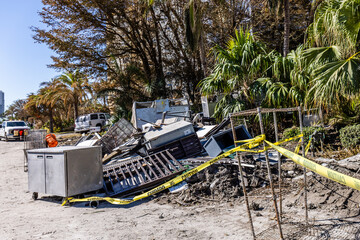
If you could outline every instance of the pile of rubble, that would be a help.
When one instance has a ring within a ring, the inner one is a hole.
[[[74,161],[73,169],[68,169],[68,175],[73,172],[80,176],[83,166],[80,164],[76,165],[75,161],[81,162],[90,160],[80,160],[81,156],[85,156],[87,149],[96,147],[101,149],[102,155],[100,160],[102,175],[102,190],[95,192],[101,195],[123,197],[131,196],[150,189],[168,180],[213,158],[234,147],[234,140],[229,118],[224,119],[219,125],[211,125],[215,120],[199,114],[191,118],[189,103],[185,99],[171,100],[166,99],[149,102],[135,102],[133,106],[133,117],[131,123],[123,118],[109,128],[103,136],[93,132],[80,136],[76,134],[67,136],[59,136],[60,146],[55,150],[45,150],[41,152],[34,150],[27,151],[32,158],[39,157],[39,153],[44,154],[44,161],[56,156],[50,154],[63,154],[64,158],[72,155],[77,156],[78,160],[67,159],[68,163]],[[237,199],[242,195],[238,167],[238,162],[234,154],[222,159],[212,166],[184,181],[180,186],[176,186],[169,191],[175,192],[179,189],[187,188],[177,201],[188,203],[195,203],[201,198],[214,200]],[[264,154],[243,156],[242,164],[244,169],[245,185],[249,189],[268,185],[266,173]],[[85,178],[80,181],[78,177],[72,176],[79,182],[88,181],[89,188],[82,189],[80,185],[75,193],[100,187],[96,176]],[[241,140],[252,138],[244,124],[235,127],[236,139]],[[86,165],[87,171],[92,171],[97,174],[100,166],[96,165],[92,166]],[[38,184],[37,179],[32,180],[33,176],[30,170],[29,175],[29,182]],[[45,193],[57,195],[55,189],[45,189]],[[277,172],[275,165],[273,171],[275,180]],[[278,157],[274,156],[272,161],[276,162]],[[51,186],[51,182],[42,185]],[[69,179],[64,184],[69,185]],[[34,189],[44,189],[36,186]],[[64,192],[64,197],[69,196]],[[75,187],[79,183],[73,183]],[[90,161],[97,161],[95,158]]]
[[[183,100],[159,100],[152,102],[140,103],[134,102],[132,124],[123,119],[111,127],[102,138],[87,136],[76,145],[84,146],[89,143],[93,146],[101,145],[103,154],[104,189],[109,196],[127,196],[153,187],[185,171],[201,164],[215,157],[234,146],[234,142],[231,129],[225,129],[230,123],[228,118],[218,125],[205,125],[203,118],[197,116],[190,122],[190,111],[187,102]],[[234,197],[240,196],[237,161],[232,157],[219,161],[223,165],[209,168],[188,180],[189,183],[200,182],[191,186],[190,191],[195,188],[196,195],[201,196],[201,192],[219,196],[228,196],[230,191]],[[250,139],[250,135],[244,125],[236,126],[237,139]],[[223,183],[227,184],[228,191],[219,189]],[[246,164],[247,168],[257,168],[252,164]],[[253,181],[253,186],[258,185],[258,181]],[[253,169],[248,173],[253,175]]]
[[[190,118],[190,110],[188,102],[183,99],[177,100],[158,100],[151,102],[135,102],[133,106],[133,117],[131,123],[122,118],[110,127],[105,134],[101,136],[97,133],[89,133],[80,137],[66,139],[65,144],[77,146],[84,151],[88,148],[97,147],[102,154],[98,160],[93,159],[94,162],[99,161],[100,165],[86,166],[89,172],[99,173],[102,180],[99,185],[98,178],[91,179],[98,195],[123,197],[132,196],[157,186],[193,168],[202,164],[234,147],[233,131],[229,127],[230,121],[227,117],[219,125],[210,125],[214,120],[197,114],[194,118]],[[239,201],[243,194],[237,157],[233,154],[220,160],[213,165],[187,179],[179,185],[169,189],[171,193],[160,199],[169,202],[185,205],[195,204],[206,201]],[[309,202],[312,208],[322,207],[328,203],[335,203],[334,208],[351,208],[356,201],[351,200],[358,194],[348,188],[316,176],[310,172],[309,176]],[[276,182],[278,178],[278,160],[283,161],[282,168],[282,178],[286,191],[293,188],[294,195],[292,204],[301,204],[303,169],[290,161],[278,156],[278,152],[270,150],[269,156],[272,179]],[[249,192],[255,189],[268,189],[269,183],[264,153],[243,154],[241,162],[243,168],[244,184]],[[347,159],[340,161],[319,159],[320,163],[351,176],[357,176],[359,167],[356,159]],[[245,125],[235,126],[236,140],[252,139]],[[79,165],[79,169],[71,170],[79,175],[83,166]],[[46,188],[46,193],[55,194]],[[64,147],[64,152],[72,149]],[[340,199],[335,195],[345,195]],[[84,152],[77,156],[86,155]]]

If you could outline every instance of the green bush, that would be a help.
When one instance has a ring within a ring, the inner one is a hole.
[[[340,140],[342,145],[346,148],[353,148],[360,144],[360,125],[350,125],[352,126],[347,126],[341,129],[340,130]]]
[[[325,134],[323,133],[325,132],[324,128],[320,127],[303,127],[304,138],[305,142],[307,142],[311,135],[316,131],[319,133]],[[291,127],[293,128],[288,128],[284,130],[283,137],[283,139],[285,139],[293,137],[298,135],[301,133],[299,127]]]

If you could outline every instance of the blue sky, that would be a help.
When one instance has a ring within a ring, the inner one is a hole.
[[[60,74],[53,69],[48,68],[46,65],[52,63],[51,56],[55,54],[44,44],[35,43],[32,37],[33,33],[30,28],[32,26],[44,26],[40,21],[40,17],[38,14],[42,7],[41,0],[0,0],[0,88],[5,94],[5,109],[14,101],[18,99],[25,99],[27,94],[38,91],[40,82],[48,81],[52,78]]]

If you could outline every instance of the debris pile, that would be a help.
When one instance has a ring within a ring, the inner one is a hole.
[[[113,125],[101,136],[97,133],[77,134],[66,137],[58,136],[59,145],[71,145],[84,148],[101,147],[103,155],[99,157],[99,164],[102,165],[103,179],[102,188],[95,192],[98,196],[123,197],[132,196],[155,187],[183,173],[196,167],[229,150],[234,147],[234,132],[238,141],[252,138],[246,126],[246,120],[243,125],[234,126],[234,130],[229,128],[230,118],[225,118],[219,125],[204,125],[213,121],[208,119],[203,120],[201,114],[197,114],[192,119],[188,102],[184,99],[177,100],[158,100],[151,102],[135,102],[133,106],[133,113],[132,124],[123,118]],[[184,205],[190,205],[208,201],[240,201],[243,194],[237,156],[234,153],[192,176],[182,183],[169,189],[170,193],[161,198],[168,202]],[[332,207],[340,209],[346,208],[351,209],[356,202],[354,198],[358,197],[358,193],[329,180],[318,177],[309,172],[309,203],[311,208],[321,208],[328,203],[332,203]],[[278,160],[282,161],[282,178],[284,187],[283,191],[287,191],[292,188],[294,195],[288,205],[302,205],[303,169],[273,150],[268,150],[271,176],[274,182],[278,181]],[[269,179],[264,152],[260,153],[242,153],[241,162],[246,190],[251,194],[254,190],[269,189]],[[340,161],[319,159],[320,163],[324,164],[335,170],[355,177],[359,175],[358,170],[360,166],[357,157]],[[291,148],[295,148],[296,143],[291,143]]]

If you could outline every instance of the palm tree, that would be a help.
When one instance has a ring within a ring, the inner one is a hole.
[[[242,110],[248,107],[255,107],[257,104],[257,98],[258,92],[254,91],[253,84],[256,79],[265,75],[270,66],[269,59],[270,54],[262,43],[255,41],[254,36],[248,31],[238,30],[240,31],[235,31],[235,37],[229,41],[226,48],[215,46],[212,51],[215,55],[216,63],[210,75],[198,84],[201,89],[201,93],[205,95],[222,94],[225,96],[218,102],[215,111],[215,116],[220,117],[225,116],[230,112]],[[238,97],[234,97],[234,93],[237,93]]]
[[[303,61],[303,46],[299,46],[296,50],[291,51],[287,56],[283,57],[279,53],[273,52],[271,54],[271,67],[269,70],[268,77],[263,77],[256,80],[260,83],[262,91],[266,93],[264,105],[271,107],[291,107],[301,105],[305,100],[305,98],[308,91],[309,79],[309,68],[306,67]]]
[[[129,118],[131,113],[131,109],[133,101],[145,101],[150,99],[151,93],[154,89],[152,85],[148,83],[146,77],[144,73],[136,64],[131,62],[123,69],[121,67],[113,56],[110,61],[113,71],[108,76],[110,80],[107,84],[103,84],[97,92],[97,97],[108,97],[109,103],[109,107],[112,113],[121,117]]]
[[[311,86],[307,99],[308,103],[314,105],[330,106],[340,104],[345,99],[349,100],[356,99],[360,92],[360,77],[359,73],[360,63],[360,44],[360,0],[326,0],[321,3],[316,10],[313,24],[311,24],[308,30],[308,44],[313,47],[304,51],[304,60],[312,71],[311,78]]]
[[[42,112],[49,116],[49,126],[50,132],[54,132],[54,110],[59,102],[60,98],[59,94],[58,89],[57,81],[54,79],[48,82],[44,82],[40,84],[41,88],[39,89],[37,94],[30,94],[28,97],[27,104],[26,102],[25,108],[29,110],[33,109],[33,110],[37,108],[38,112]]]
[[[56,78],[54,83],[56,87],[57,94],[55,95],[63,100],[65,105],[70,104],[73,106],[74,112],[74,119],[78,118],[79,112],[79,105],[84,102],[87,98],[87,93],[89,90],[89,85],[87,80],[78,70],[74,70],[76,71],[64,73]]]
[[[29,115],[24,106],[26,102],[26,101],[22,99],[18,99],[12,103],[4,113],[4,116],[6,116],[10,118],[11,119],[19,119],[26,120]]]

